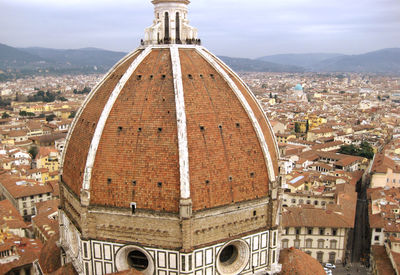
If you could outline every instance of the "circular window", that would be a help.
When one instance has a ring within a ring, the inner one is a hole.
[[[242,240],[236,240],[231,242],[230,242],[221,248],[217,256],[217,269],[219,274],[226,275],[233,275],[238,274],[244,269],[248,262],[250,254],[248,244]]]
[[[153,275],[154,271],[154,262],[150,254],[144,249],[136,246],[129,245],[124,247],[120,248],[116,254],[116,266],[118,271],[122,271],[127,270],[132,268],[137,270],[141,272],[145,275]]]
[[[222,265],[229,265],[233,263],[237,258],[238,254],[238,251],[235,245],[229,245],[224,248],[223,249],[220,254],[219,259]]]
[[[138,250],[134,250],[130,252],[129,252],[127,257],[128,265],[133,268],[139,271],[143,271],[144,270],[148,267],[149,263],[149,262],[145,254]]]

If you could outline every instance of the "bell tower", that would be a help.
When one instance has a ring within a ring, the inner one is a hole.
[[[200,44],[200,41],[197,37],[197,29],[189,25],[188,14],[188,8],[189,0],[153,0],[155,17],[152,25],[145,30],[145,38],[142,44],[146,45],[169,44]]]

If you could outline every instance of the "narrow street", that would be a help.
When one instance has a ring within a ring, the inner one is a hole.
[[[368,185],[367,180],[363,180],[363,185],[362,183],[358,191],[358,198],[357,203],[355,223],[353,239],[353,245],[351,259],[351,263],[357,263],[364,262],[369,259],[369,253],[370,245],[368,225],[368,209],[366,189]]]

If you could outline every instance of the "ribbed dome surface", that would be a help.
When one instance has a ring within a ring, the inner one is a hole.
[[[272,130],[260,107],[243,82],[225,65],[201,46],[165,45],[140,48],[118,63],[92,92],[77,115],[69,135],[63,161],[63,181],[73,193],[79,196],[82,189],[89,191],[91,205],[129,208],[131,202],[135,202],[137,208],[175,213],[179,212],[179,200],[188,195],[192,201],[193,211],[221,206],[268,196],[271,182],[277,175],[278,152]],[[183,94],[183,102],[177,102],[179,91]],[[183,166],[185,157],[189,162]],[[186,170],[188,177],[183,176]]]

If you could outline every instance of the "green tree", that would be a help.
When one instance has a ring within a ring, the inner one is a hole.
[[[76,112],[74,111],[72,111],[69,116],[68,118],[74,118],[76,116]]]
[[[82,93],[90,93],[91,89],[89,87],[85,87],[82,91]]]
[[[374,150],[373,148],[368,142],[364,141],[360,143],[360,153],[359,155],[366,158],[371,159],[373,158],[374,154]]]
[[[62,101],[63,102],[68,101],[68,99],[64,98],[66,97],[61,96],[57,98],[59,99],[58,100]]]
[[[355,145],[351,144],[352,145],[345,145],[341,146],[340,150],[339,148],[339,153],[349,155],[357,156],[358,154],[358,149]]]
[[[362,142],[361,142],[360,146],[355,146],[354,144],[348,145],[344,145],[340,147],[339,153],[349,155],[358,156],[370,159],[372,159],[374,155],[374,151],[373,148],[368,142],[364,141]]]
[[[21,116],[27,116],[27,112],[25,111],[20,111],[19,114]]]
[[[300,123],[299,122],[295,122],[295,131],[296,133],[300,133]]]
[[[32,157],[32,159],[35,159],[38,153],[38,148],[36,146],[32,146],[28,151],[28,152]]]
[[[52,114],[47,116],[46,117],[46,121],[49,122],[53,121],[56,116],[57,115]]]
[[[3,119],[5,119],[10,117],[10,115],[8,113],[4,112],[3,111],[2,118]]]

